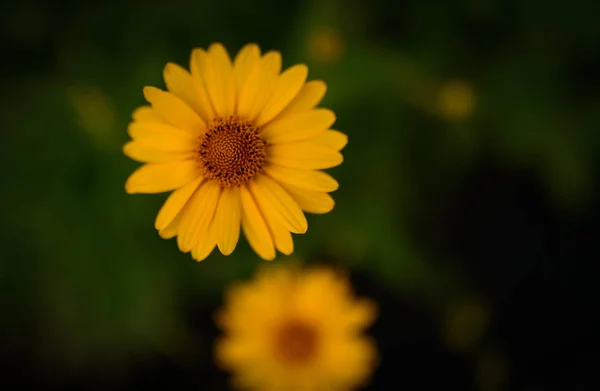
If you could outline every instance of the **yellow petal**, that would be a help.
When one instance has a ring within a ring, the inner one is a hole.
[[[188,252],[197,245],[202,237],[206,234],[215,214],[220,193],[220,186],[214,181],[204,181],[192,196],[181,220],[178,236],[178,244],[181,251]]]
[[[280,116],[287,115],[292,113],[306,111],[312,109],[318,105],[323,98],[327,88],[325,82],[318,80],[306,82],[297,95],[281,113]]]
[[[164,79],[168,90],[177,96],[196,112],[204,121],[207,122],[206,111],[201,105],[190,73],[180,66],[174,63],[168,63],[165,67],[163,73]]]
[[[137,107],[132,114],[132,118],[137,121],[156,122],[164,122],[163,120],[156,112],[152,107],[148,105]]]
[[[129,124],[128,132],[135,141],[126,144],[123,149],[124,153],[131,158],[138,161],[153,163],[170,162],[174,161],[192,159],[197,142],[197,138],[193,137],[189,133],[164,123],[154,122],[145,122],[135,121]]]
[[[249,243],[255,252],[262,258],[266,260],[273,260],[276,254],[273,242],[266,223],[251,194],[247,188],[244,186],[240,188],[240,197],[242,205],[242,227],[245,235]]]
[[[302,189],[283,183],[281,184],[290,194],[300,207],[300,208],[306,212],[316,214],[324,214],[330,212],[335,207],[335,202],[329,194],[323,192],[319,192]]]
[[[239,237],[241,221],[241,208],[240,191],[238,187],[223,189],[221,195],[214,219],[214,230],[216,234],[217,244],[220,250],[223,255],[230,255],[236,247]]]
[[[314,269],[310,271],[306,277],[298,282],[296,288],[297,293],[295,303],[296,312],[305,313],[312,318],[319,321],[323,328],[329,329],[332,331],[346,331],[346,324],[342,322],[340,314],[344,314],[354,304],[345,296],[349,296],[345,289],[346,285],[340,284],[340,276],[333,273],[333,271],[324,269]],[[319,306],[315,307],[315,302],[319,302]]]
[[[200,174],[197,162],[193,160],[189,160],[170,163],[150,164],[144,165],[132,173],[127,180],[125,186],[126,192],[130,194],[139,193],[157,193],[169,191],[179,188],[196,179]]]
[[[340,153],[330,148],[320,145],[303,142],[298,143],[272,145],[267,148],[267,160],[273,164],[291,168],[310,169],[324,169],[334,167],[342,163],[343,157]]]
[[[168,150],[186,152],[193,152],[198,144],[198,138],[185,131],[164,123],[148,122],[140,122],[136,121],[129,124],[128,128],[128,132],[132,139],[144,142],[146,144],[155,146],[161,149]]]
[[[198,177],[197,179],[182,187],[174,191],[166,200],[158,214],[155,221],[155,228],[160,231],[166,228],[177,216],[181,211],[197,188],[202,180],[202,177]]]
[[[272,93],[273,88],[281,69],[281,56],[279,52],[271,51],[263,56],[259,62],[253,69],[248,77],[248,79],[239,96],[237,114],[241,117],[249,121],[253,121],[264,107]]]
[[[377,349],[371,338],[366,337],[359,338],[354,336],[351,338],[341,338],[324,346],[321,352],[321,365],[320,370],[335,379],[344,379],[345,384],[364,384],[372,373],[378,362]]]
[[[273,213],[265,212],[265,218],[268,222],[269,228],[274,240],[275,245],[278,250],[285,255],[289,255],[293,253],[294,249],[294,245],[292,236],[290,232],[285,228],[285,226],[278,222],[276,217],[273,217]]]
[[[202,236],[200,236],[198,244],[191,250],[191,254],[192,258],[199,262],[204,260],[211,254],[217,244],[215,239],[216,233],[214,229],[214,219],[213,221]]]
[[[264,197],[258,197],[253,193],[253,196],[264,218],[276,248],[285,255],[290,255],[294,250],[292,235],[280,218],[278,212],[270,205],[268,200]],[[251,184],[250,189],[253,192],[253,187]]]
[[[238,53],[234,61],[234,71],[236,82],[236,96],[239,96],[248,79],[248,78],[254,67],[260,61],[260,50],[257,44],[247,44]]]
[[[325,109],[317,109],[313,110],[301,112],[281,117],[273,121],[263,128],[261,132],[262,137],[269,143],[276,144],[295,142],[309,138],[319,134],[323,132],[331,126],[335,121],[336,117],[332,110]]]
[[[337,190],[339,186],[337,181],[329,175],[321,171],[306,170],[283,167],[275,165],[269,165],[264,168],[264,172],[273,179],[281,183],[285,183],[303,189],[321,192],[329,192]]]
[[[351,328],[355,331],[359,331],[371,325],[375,320],[378,312],[376,303],[371,300],[365,299],[355,300],[350,311],[345,311],[344,317],[345,319],[346,327]]]
[[[158,231],[161,238],[166,239],[170,239],[176,236],[183,212],[182,210],[166,227]]]
[[[124,154],[134,160],[146,163],[164,163],[188,160],[194,159],[194,152],[192,151],[187,152],[161,149],[154,145],[149,145],[148,143],[137,141],[132,141],[125,144],[123,148]]]
[[[156,112],[169,123],[176,127],[186,131],[195,136],[199,136],[205,130],[205,123],[199,115],[195,113],[192,109],[179,98],[170,92],[166,92],[154,87],[145,87],[143,91],[147,101],[151,103]]]
[[[256,126],[262,126],[277,116],[298,94],[305,82],[308,74],[308,69],[306,65],[300,64],[292,67],[283,72],[277,79],[271,96],[267,102],[264,108],[259,115],[256,121]]]
[[[210,46],[208,50],[208,56],[202,76],[207,90],[217,114],[221,116],[228,116],[234,114],[235,104],[235,81],[231,61],[228,54],[223,45],[219,43],[215,43]]]
[[[208,59],[208,54],[203,49],[197,48],[192,51],[190,59],[190,68],[192,77],[192,81],[196,91],[198,101],[202,110],[201,116],[202,116],[207,124],[215,117],[215,111],[207,91],[205,82],[203,77]]]
[[[278,218],[290,232],[297,233],[306,233],[308,226],[306,219],[301,209],[291,196],[277,183],[265,175],[259,175],[251,181],[249,186],[252,193],[263,211],[265,207],[272,209]]]
[[[310,143],[317,144],[329,147],[337,151],[340,151],[347,145],[348,139],[347,135],[339,131],[335,130],[328,130],[321,133],[305,141]]]

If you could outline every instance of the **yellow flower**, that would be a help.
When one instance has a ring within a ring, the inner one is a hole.
[[[334,28],[320,28],[314,31],[309,37],[308,43],[309,51],[316,60],[325,63],[333,63],[341,57],[344,51],[344,41],[341,33]]]
[[[484,335],[490,320],[490,310],[484,303],[477,299],[471,299],[453,305],[448,310],[444,319],[443,338],[447,346],[454,349],[466,351],[475,348]]]
[[[368,379],[377,361],[377,353],[374,343],[361,332],[374,321],[376,314],[375,304],[368,300],[353,298],[348,281],[344,276],[327,269],[311,269],[305,270],[280,267],[267,269],[259,273],[254,281],[232,287],[226,297],[226,306],[217,315],[217,321],[224,334],[216,343],[216,359],[221,367],[233,373],[233,385],[240,389],[259,391],[289,390],[294,391],[344,391],[363,385]]]
[[[275,259],[276,249],[285,254],[293,253],[292,233],[306,233],[307,223],[304,212],[322,214],[333,210],[334,202],[329,193],[339,188],[336,180],[320,170],[339,165],[343,159],[340,150],[347,144],[347,137],[341,132],[329,129],[336,119],[332,110],[317,108],[327,88],[322,81],[306,81],[308,71],[306,65],[295,65],[281,73],[281,54],[272,50],[262,55],[257,45],[250,44],[241,49],[233,62],[222,45],[215,42],[208,50],[196,49],[192,51],[190,63],[191,73],[173,63],[166,64],[164,77],[168,92],[154,87],[144,87],[144,95],[150,105],[137,108],[127,131],[133,140],[124,146],[125,155],[144,164],[128,178],[125,186],[127,193],[158,193],[174,190],[156,217],[155,226],[162,238],[175,238],[181,251],[191,252],[194,259],[202,261],[217,247],[225,255],[231,254],[237,245],[241,226],[251,246],[260,257],[267,260]]]
[[[463,120],[468,118],[474,112],[476,98],[474,90],[470,84],[465,81],[459,80],[452,80],[443,84],[440,89],[437,96],[437,108],[440,115],[449,120]]]

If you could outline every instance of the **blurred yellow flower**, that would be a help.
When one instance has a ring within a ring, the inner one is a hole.
[[[509,366],[505,354],[493,348],[488,348],[479,353],[475,359],[476,369],[476,381],[478,384],[478,389],[482,391],[497,391],[506,389],[509,376]]]
[[[76,86],[68,89],[68,97],[74,108],[77,115],[77,119],[82,129],[88,133],[94,140],[98,146],[112,149],[120,142],[115,131],[115,116],[114,107],[108,96],[99,88],[94,86]]]
[[[490,310],[484,303],[477,299],[470,299],[451,306],[447,312],[443,322],[443,339],[447,346],[453,349],[465,351],[475,348],[477,344],[483,336],[489,323],[490,317]]]
[[[234,286],[228,291],[225,308],[217,314],[217,321],[224,334],[216,343],[216,357],[219,365],[233,374],[233,383],[237,388],[246,390],[341,391],[353,389],[366,383],[377,362],[377,353],[374,343],[362,333],[365,328],[371,325],[376,316],[376,305],[368,300],[354,298],[348,281],[345,276],[324,268],[303,270],[299,268],[280,267],[266,269],[259,273],[254,281]]]
[[[155,226],[162,238],[177,238],[179,249],[201,262],[217,247],[225,255],[231,254],[237,245],[241,226],[251,246],[260,257],[269,261],[276,257],[276,249],[285,254],[293,253],[292,233],[306,233],[307,221],[304,212],[325,214],[333,209],[334,201],[328,193],[338,189],[337,181],[321,170],[339,165],[344,160],[340,152],[348,140],[344,133],[329,129],[337,117],[330,109],[316,108],[327,89],[322,81],[306,81],[308,69],[302,64],[293,66],[281,73],[281,54],[272,50],[262,55],[257,45],[249,44],[242,48],[233,62],[222,45],[215,42],[206,50],[194,49],[191,55],[190,72],[173,63],[166,64],[164,77],[168,92],[154,87],[144,87],[144,95],[150,105],[137,108],[127,131],[133,140],[124,146],[124,153],[132,159],[146,163],[129,177],[125,186],[127,193],[158,193],[174,190],[164,204],[155,221]]]
[[[344,41],[339,31],[332,28],[324,28],[320,28],[311,33],[308,39],[308,48],[312,57],[318,61],[324,63],[332,63],[338,60],[344,52]]]
[[[437,110],[441,116],[449,120],[462,120],[471,116],[475,106],[475,92],[470,84],[461,80],[452,80],[443,84],[440,89],[437,96]]]

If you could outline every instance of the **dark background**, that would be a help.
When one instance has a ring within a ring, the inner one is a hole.
[[[243,239],[232,257],[214,253],[200,265],[177,250],[176,242],[161,240],[153,228],[154,217],[166,195],[126,195],[123,182],[137,165],[121,154],[131,110],[143,103],[142,86],[153,85],[163,88],[162,69],[169,60],[187,67],[191,49],[222,41],[232,55],[249,41],[282,52],[285,67],[301,62],[309,65],[309,79],[324,79],[329,86],[323,105],[337,112],[336,128],[350,135],[343,165],[330,171],[340,182],[333,213],[309,217],[309,233],[295,237],[296,255],[311,262],[341,265],[350,270],[358,293],[377,300],[382,314],[370,332],[377,341],[382,359],[369,389],[548,390],[592,390],[597,371],[590,339],[598,303],[591,265],[598,260],[600,136],[600,4],[592,0],[551,1],[529,0],[394,1],[390,0],[125,1],[83,2],[27,0],[0,3],[0,84],[0,196],[2,225],[0,235],[0,390],[14,390],[30,385],[46,390],[129,390],[145,388],[227,390],[227,376],[212,363],[212,341],[218,332],[211,319],[229,282],[250,277],[262,263]]]

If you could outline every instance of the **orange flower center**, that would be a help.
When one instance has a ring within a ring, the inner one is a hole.
[[[318,345],[318,337],[317,332],[314,327],[304,322],[293,320],[282,325],[279,329],[275,336],[275,349],[278,356],[287,362],[294,364],[304,363],[314,356]]]
[[[257,174],[261,171],[266,158],[266,143],[259,137],[259,129],[235,116],[227,118],[215,118],[209,125],[205,135],[201,137],[201,141],[197,151],[197,156],[204,170],[205,177],[219,182],[221,186],[226,187],[242,186],[247,183]]]

